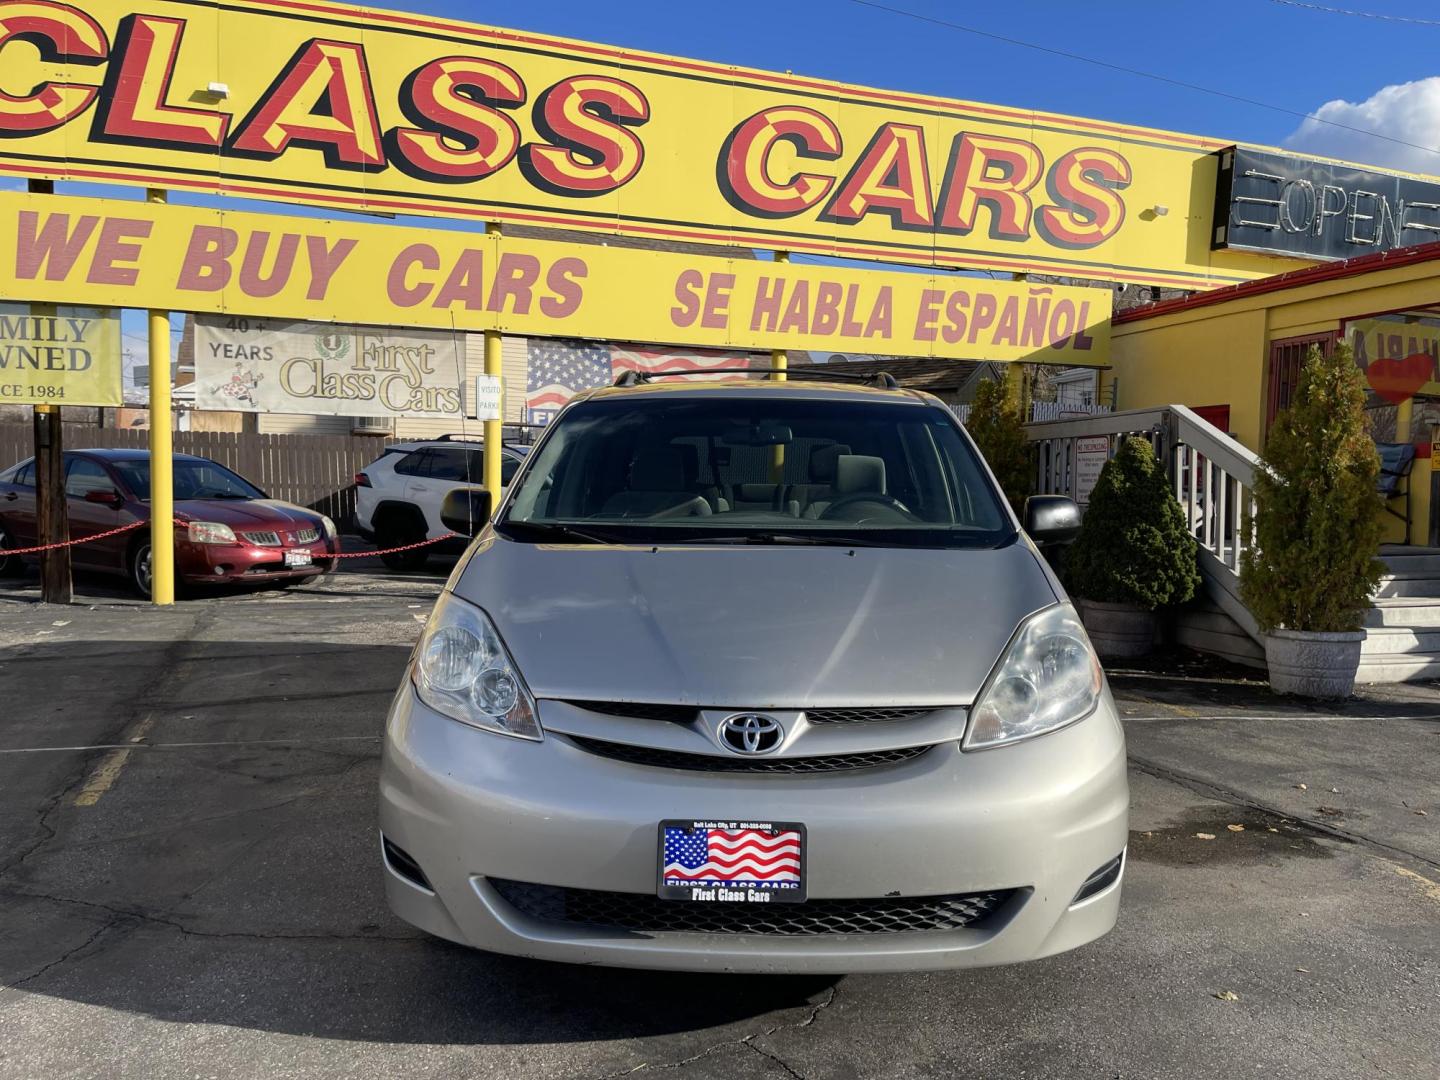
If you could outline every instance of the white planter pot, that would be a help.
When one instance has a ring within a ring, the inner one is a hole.
[[[1360,660],[1364,632],[1306,632],[1277,629],[1266,634],[1265,647],[1270,684],[1275,692],[1315,698],[1345,698],[1352,694]]]
[[[1135,659],[1149,654],[1155,645],[1159,622],[1155,613],[1130,604],[1109,603],[1083,599],[1078,601],[1083,624],[1098,654],[1104,659]]]

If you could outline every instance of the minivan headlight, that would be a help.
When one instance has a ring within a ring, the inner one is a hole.
[[[1100,665],[1075,609],[1066,602],[1033,614],[1022,624],[974,705],[962,746],[966,750],[978,750],[1006,744],[1059,729],[1090,714],[1098,702],[1103,683]]]
[[[427,624],[413,662],[413,680],[420,698],[427,706],[452,719],[499,733],[537,740],[542,738],[535,702],[489,617],[477,607],[447,592],[441,595]]]

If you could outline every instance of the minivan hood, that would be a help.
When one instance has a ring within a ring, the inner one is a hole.
[[[1022,618],[1058,599],[1029,544],[1023,540],[989,550],[758,546],[695,546],[648,547],[531,545],[491,536],[476,546],[452,580],[456,594],[489,612],[533,694],[542,698],[652,702],[738,708],[795,708],[855,705],[963,705],[972,702]]]

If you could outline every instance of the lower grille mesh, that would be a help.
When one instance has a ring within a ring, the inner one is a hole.
[[[813,899],[797,904],[770,903],[758,904],[692,903],[662,900],[653,895],[577,889],[496,879],[488,879],[503,899],[522,913],[537,920],[579,926],[659,933],[664,932],[798,936],[948,931],[975,926],[997,911],[1017,890],[912,898]]]
[[[690,753],[624,744],[571,735],[570,739],[579,747],[594,754],[639,765],[694,771],[742,773],[797,774],[855,770],[910,761],[930,751],[931,745],[812,757],[786,758],[749,758]]]

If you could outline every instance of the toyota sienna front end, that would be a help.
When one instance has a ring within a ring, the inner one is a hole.
[[[1033,959],[1091,942],[1115,924],[1124,866],[1128,802],[1123,735],[1098,662],[1075,612],[1035,544],[1074,530],[1074,507],[1032,499],[1026,535],[961,426],[941,403],[923,394],[826,384],[685,382],[606,389],[576,399],[560,414],[449,581],[424,630],[388,718],[381,776],[381,849],[388,901],[396,914],[433,934],[486,950],[561,961],[694,970],[834,973],[976,966]]]

